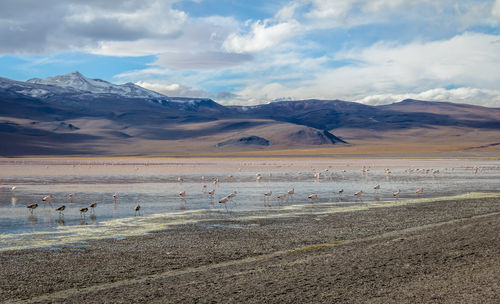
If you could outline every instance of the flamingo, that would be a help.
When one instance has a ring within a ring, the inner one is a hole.
[[[279,201],[283,201],[286,197],[286,194],[279,194],[277,197],[277,198]]]
[[[379,190],[380,189],[380,185],[379,184],[375,186],[374,185],[374,190]]]
[[[219,201],[220,204],[224,204],[228,202],[230,198],[227,196],[225,197],[224,197],[221,199]]]
[[[344,190],[345,189],[340,189],[339,191],[338,189],[338,194],[341,195],[343,194]]]
[[[42,198],[42,201],[45,202],[49,203],[51,206],[52,194],[50,194]]]
[[[31,214],[33,214],[33,210],[37,208],[38,206],[38,204],[34,203],[29,205],[26,207],[30,210]]]
[[[64,205],[57,207],[55,210],[59,212],[59,214],[63,216],[64,215],[63,212],[65,209],[65,205]]]
[[[112,196],[116,204],[118,198],[118,194],[116,193]]]
[[[228,175],[227,178],[228,182],[230,182],[233,176],[232,175]]]
[[[292,189],[287,191],[287,193],[289,196],[293,196],[295,191],[293,187]]]
[[[401,192],[399,188],[397,191],[393,193],[393,195],[395,198],[399,198]]]
[[[17,187],[16,186],[12,186],[11,189],[12,192],[16,192],[15,191]]]
[[[177,179],[179,183],[181,183],[185,180],[181,177],[178,177]]]
[[[312,201],[316,200],[317,198],[318,200],[318,194],[312,194],[308,196],[308,199]]]
[[[215,189],[213,189],[209,191],[208,194],[212,196],[215,194]]]
[[[181,193],[180,191],[178,195],[183,198],[184,196],[185,198],[186,192],[187,191],[181,191]]]
[[[235,191],[234,191],[227,196],[229,199],[230,199],[236,196],[237,192]]]
[[[75,194],[74,193],[70,193],[68,196],[70,200],[71,204],[73,200],[73,199],[75,196]]]
[[[260,182],[262,179],[262,175],[261,177],[260,175],[256,177],[256,181]]]
[[[138,212],[140,216],[140,212],[141,206],[138,204],[134,207],[135,213],[136,216]]]
[[[267,191],[269,192],[264,193],[265,198],[266,197],[270,197],[272,195],[272,191]]]
[[[425,188],[421,187],[415,191],[416,194],[421,195],[423,193],[424,189]]]
[[[360,190],[356,192],[355,191],[354,196],[360,197],[363,193],[363,192],[364,191]]]

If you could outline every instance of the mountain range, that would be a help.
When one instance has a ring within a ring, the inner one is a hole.
[[[286,154],[290,151],[305,151],[309,154],[324,153],[328,154],[347,153],[353,154],[378,153],[480,151],[498,151],[500,147],[500,109],[445,102],[406,100],[388,105],[374,106],[339,100],[312,100],[282,101],[252,106],[224,106],[210,99],[198,98],[170,97],[141,87],[132,83],[117,85],[98,79],[90,79],[77,72],[43,79],[36,78],[23,82],[0,77],[0,138],[2,142],[0,156],[55,155],[233,155],[272,153]]]

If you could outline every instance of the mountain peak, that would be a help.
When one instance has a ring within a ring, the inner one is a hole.
[[[130,98],[162,98],[167,97],[163,95],[131,83],[129,83],[122,85],[118,85],[99,79],[91,79],[86,77],[77,71],[66,74],[42,79],[38,78],[34,78],[27,81],[29,83],[55,86],[65,88],[69,88],[90,93],[99,94],[114,94]]]

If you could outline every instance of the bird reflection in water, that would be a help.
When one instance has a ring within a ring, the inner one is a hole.
[[[96,222],[96,215],[95,214],[91,214],[90,216],[90,220],[94,223]]]
[[[88,223],[86,221],[82,220],[81,222],[80,220],[80,225],[88,225]]]
[[[65,225],[65,221],[64,218],[60,217],[62,218],[57,219],[56,222],[58,225],[63,226]]]
[[[17,198],[14,196],[11,197],[11,202],[12,206],[14,206],[15,207],[17,203]]]
[[[28,220],[30,224],[34,225],[38,223],[38,217],[33,214],[31,214],[28,216]]]

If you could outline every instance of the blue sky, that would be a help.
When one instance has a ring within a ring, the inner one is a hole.
[[[340,99],[372,104],[385,104],[409,98],[466,103],[500,107],[500,0],[324,0],[268,1],[194,0],[147,0],[69,1],[4,0],[0,5],[0,76],[20,80],[36,77],[46,77],[78,71],[91,78],[98,78],[117,83],[132,82],[171,96],[209,97],[225,104],[259,104],[281,99]]]

